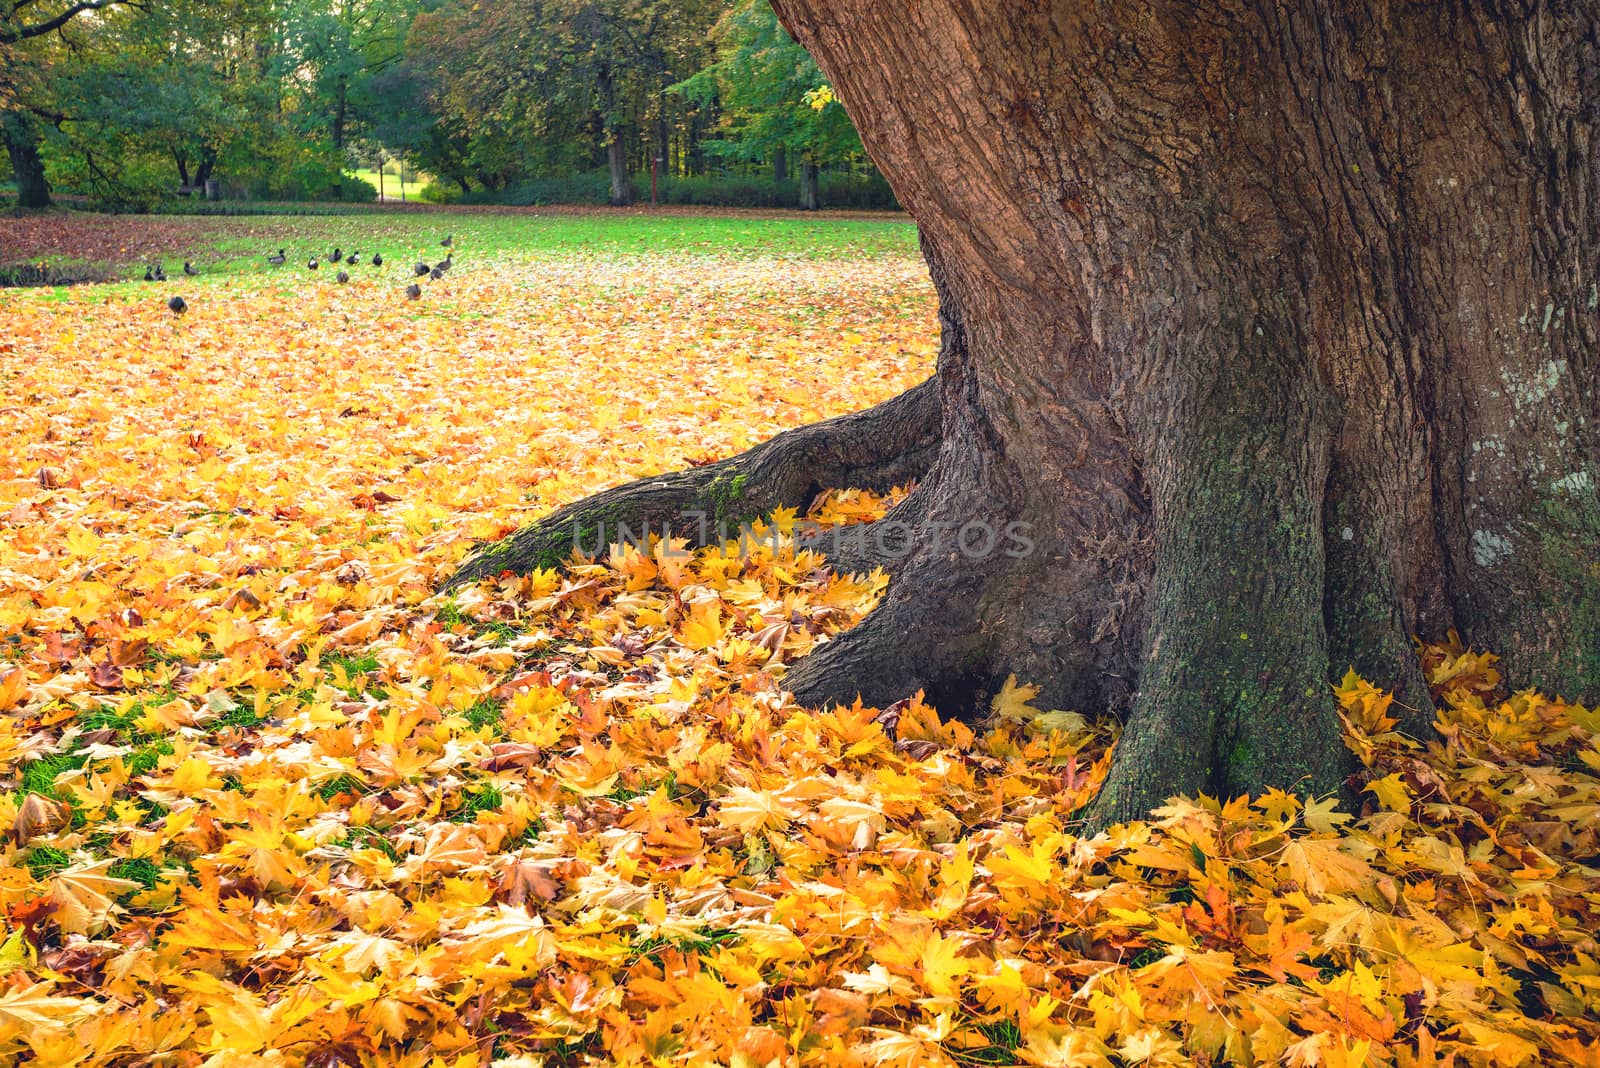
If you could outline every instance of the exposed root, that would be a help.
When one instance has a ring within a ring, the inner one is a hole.
[[[940,399],[936,379],[931,379],[874,408],[788,431],[735,457],[702,467],[648,477],[602,492],[561,509],[494,544],[479,547],[444,584],[448,589],[508,571],[518,573],[560,565],[577,549],[590,554],[622,537],[650,534],[683,538],[696,547],[736,534],[739,524],[784,507],[803,509],[824,489],[859,488],[882,492],[922,477],[935,460],[940,444]]]

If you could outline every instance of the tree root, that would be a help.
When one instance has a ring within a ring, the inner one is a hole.
[[[493,544],[479,547],[443,585],[447,590],[507,571],[519,574],[560,565],[577,549],[590,554],[625,536],[659,535],[685,538],[695,547],[737,535],[738,525],[783,507],[805,509],[824,489],[859,488],[882,492],[924,476],[939,452],[941,425],[938,379],[932,378],[873,408],[788,431],[737,456],[701,467],[639,479],[571,504]]]

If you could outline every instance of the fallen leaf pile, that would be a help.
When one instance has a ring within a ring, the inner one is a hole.
[[[977,733],[912,699],[888,709],[801,710],[780,689],[785,666],[871,609],[884,576],[835,576],[783,538],[797,517],[782,512],[747,545],[688,554],[661,543],[438,597],[431,589],[468,547],[618,479],[731,453],[786,426],[871,404],[929,373],[934,330],[927,284],[913,263],[700,261],[612,264],[473,264],[407,307],[376,283],[189,291],[190,312],[176,321],[155,297],[2,297],[0,577],[0,1061],[60,1065],[846,1065],[1595,1064],[1600,1058],[1600,715],[1529,691],[1504,698],[1492,658],[1452,644],[1422,651],[1441,702],[1440,740],[1422,749],[1392,733],[1391,698],[1352,676],[1333,694],[1361,763],[1362,812],[1285,796],[1175,802],[1149,821],[1082,838],[1074,821],[1104,776],[1115,731],[1068,711],[1034,708],[1027,679],[1007,682],[991,726]],[[824,523],[878,515],[883,502],[846,492],[821,505]]]

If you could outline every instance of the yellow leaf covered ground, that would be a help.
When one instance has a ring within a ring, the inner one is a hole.
[[[0,910],[0,1062],[82,1065],[1038,1064],[1600,1064],[1600,755],[1597,714],[1528,692],[1500,700],[1491,658],[1456,647],[1425,650],[1429,674],[1445,696],[1441,743],[1421,752],[1387,731],[1388,698],[1352,677],[1335,694],[1365,768],[1364,815],[1277,795],[1227,805],[1197,799],[1095,840],[1074,836],[1072,820],[1102,776],[1113,733],[1073,714],[1029,706],[1027,680],[1013,680],[995,729],[978,735],[921,705],[808,713],[780,693],[783,666],[872,606],[883,578],[833,576],[784,547],[678,556],[661,547],[437,597],[430,590],[469,546],[618,479],[731,453],[784,427],[874,403],[930,372],[936,330],[926,280],[915,261],[686,256],[613,262],[573,256],[472,261],[416,304],[395,301],[394,285],[247,279],[186,287],[189,312],[175,319],[152,288],[0,297],[0,530]],[[823,506],[832,522],[872,516],[879,502],[847,493]]]

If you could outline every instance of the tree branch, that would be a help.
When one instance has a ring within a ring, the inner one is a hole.
[[[37,23],[9,28],[0,28],[0,44],[11,44],[45,35],[59,29],[82,13],[118,6],[127,0],[79,0],[56,15]],[[11,16],[25,6],[26,2],[13,5]]]

